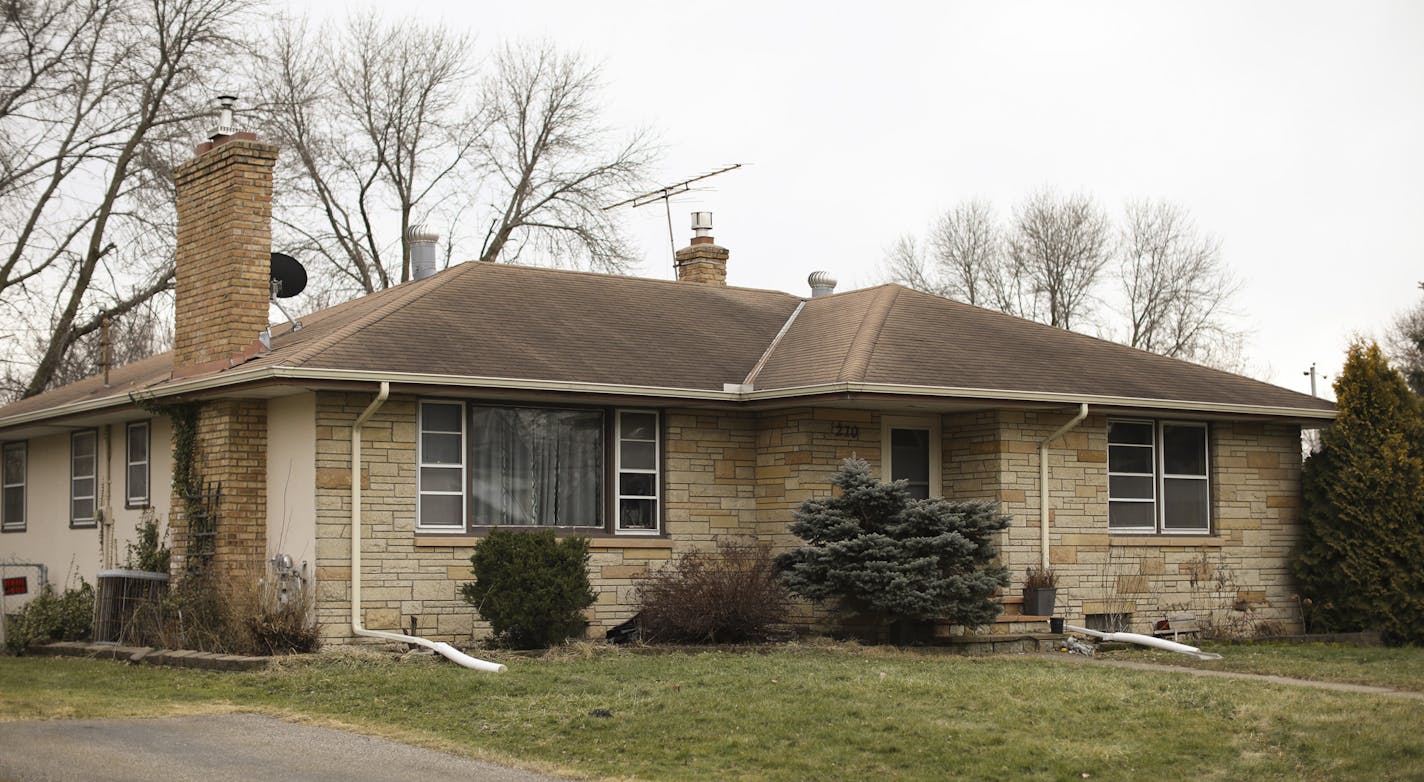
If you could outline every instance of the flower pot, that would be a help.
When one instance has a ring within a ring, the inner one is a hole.
[[[1054,612],[1054,607],[1056,596],[1056,588],[1051,589],[1024,589],[1024,600],[1022,610],[1025,615],[1038,616],[1052,616]]]

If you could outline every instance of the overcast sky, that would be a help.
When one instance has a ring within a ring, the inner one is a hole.
[[[553,2],[480,3],[403,0],[403,14],[472,30],[483,47],[514,38],[546,38],[604,63],[608,123],[616,127],[653,126],[664,145],[659,185],[735,163],[747,166],[707,181],[708,189],[673,200],[674,231],[679,247],[687,243],[690,211],[713,211],[717,243],[730,248],[729,284],[805,293],[808,272],[828,269],[849,289],[879,282],[885,249],[903,232],[921,233],[938,213],[968,198],[987,198],[1005,218],[1022,197],[1045,186],[1091,194],[1115,214],[1129,197],[1165,198],[1189,209],[1200,226],[1221,239],[1227,263],[1244,282],[1240,298],[1252,375],[1308,392],[1311,361],[1333,376],[1353,333],[1379,334],[1396,314],[1419,300],[1424,272],[1424,2],[997,3]],[[672,277],[666,220],[660,205],[627,214],[644,253],[644,276]],[[344,12],[345,3],[293,0],[318,16]]]

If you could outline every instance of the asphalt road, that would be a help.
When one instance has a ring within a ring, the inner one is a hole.
[[[109,782],[141,782],[193,780],[208,782],[312,781],[387,780],[394,782],[440,782],[447,779],[469,782],[554,782],[555,778],[362,735],[291,723],[256,714],[226,714],[157,719],[71,720],[0,722],[0,780],[20,782],[94,780]]]

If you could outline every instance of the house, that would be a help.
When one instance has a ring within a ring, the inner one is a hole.
[[[367,627],[460,642],[481,631],[471,609],[456,596],[474,547],[492,526],[548,526],[590,538],[597,601],[590,613],[593,636],[629,617],[637,577],[681,552],[737,535],[793,546],[787,526],[799,502],[829,493],[831,475],[845,457],[858,456],[920,495],[997,501],[1014,520],[1002,539],[1003,559],[1013,572],[1050,562],[1060,573],[1059,612],[1078,622],[1121,616],[1138,628],[1208,593],[1259,620],[1297,624],[1287,560],[1297,533],[1301,428],[1328,424],[1334,405],[1289,390],[891,285],[836,294],[822,274],[812,297],[725,285],[730,254],[702,230],[677,256],[677,282],[472,262],[354,300],[268,331],[271,173],[278,149],[242,133],[213,137],[180,171],[174,350],[0,409],[5,471],[0,559],[47,562],[54,573],[111,566],[142,513],[167,520],[178,569],[192,537],[184,502],[173,485],[175,429],[191,434],[195,475],[222,488],[213,562],[226,579],[257,579],[284,553],[315,588],[317,620],[326,643],[353,642],[352,613]]]

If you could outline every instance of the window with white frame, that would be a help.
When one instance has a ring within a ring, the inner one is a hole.
[[[882,446],[885,456],[884,479],[889,480],[905,480],[912,497],[920,499],[941,495],[940,466],[940,432],[938,420],[934,418],[902,417],[886,416],[882,423]]]
[[[11,532],[25,531],[26,525],[27,447],[25,442],[11,442],[3,445],[3,480],[0,489],[0,530]]]
[[[513,407],[430,400],[420,402],[419,489],[418,529],[433,532],[461,532],[471,527],[510,526],[572,528],[628,534],[657,534],[660,530],[660,429],[657,411]]]
[[[1108,427],[1109,531],[1119,533],[1206,534],[1210,532],[1210,506],[1208,429],[1205,423],[1134,420],[1109,420]]]
[[[71,436],[71,491],[70,495],[71,507],[71,526],[76,527],[94,526],[96,519],[96,501],[97,435],[94,430],[75,431]]]
[[[126,424],[126,505],[131,508],[147,507],[150,499],[149,483],[150,441],[150,425],[148,421],[137,421]]]
[[[464,494],[465,472],[464,405],[459,402],[421,402],[419,420],[417,525],[424,528],[463,529],[465,525],[465,499]]]
[[[659,456],[658,449],[658,414],[652,411],[618,411],[617,416],[618,441],[616,455],[616,470],[618,486],[616,530],[620,532],[655,533],[659,528],[658,475]]]

